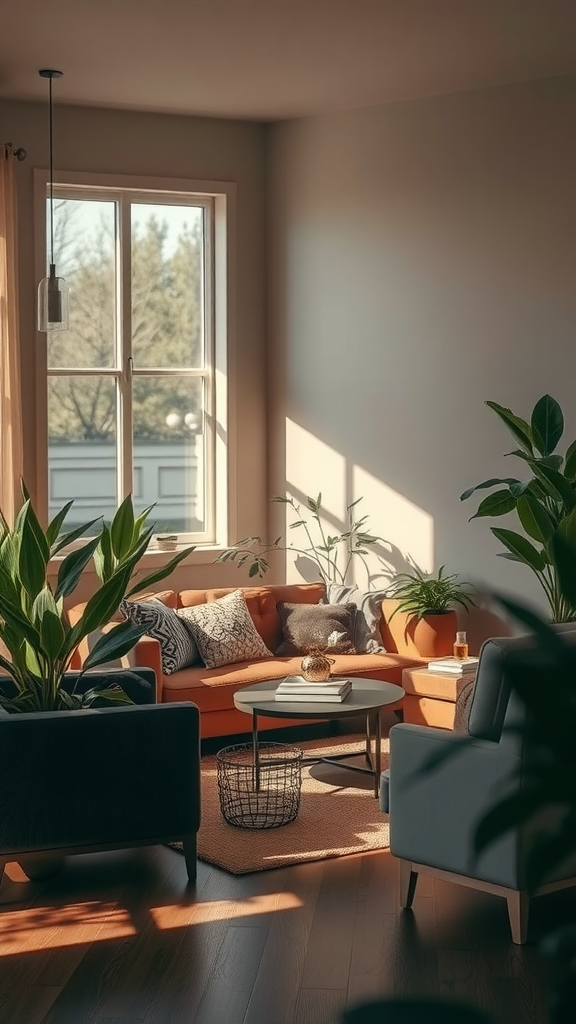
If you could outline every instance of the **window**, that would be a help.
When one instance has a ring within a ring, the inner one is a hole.
[[[66,523],[70,526],[101,516],[108,521],[123,498],[132,492],[136,512],[154,504],[155,533],[175,533],[187,541],[215,543],[225,495],[220,482],[226,479],[221,427],[225,418],[225,345],[218,341],[217,310],[226,300],[217,294],[219,219],[225,218],[225,195],[175,191],[58,184],[54,186],[54,242],[57,273],[67,279],[70,291],[70,331],[48,333],[46,350],[47,498],[50,518],[71,498],[75,503]]]

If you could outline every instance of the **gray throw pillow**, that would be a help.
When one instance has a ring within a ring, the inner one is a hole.
[[[244,594],[240,589],[212,602],[178,609],[177,616],[192,630],[198,649],[207,668],[214,668],[240,662],[272,657],[272,653],[267,647],[257,630],[248,610]]]
[[[191,665],[199,661],[199,654],[192,632],[185,622],[171,609],[158,600],[153,599],[142,602],[124,600],[120,607],[123,614],[135,624],[147,626],[145,634],[152,637],[160,642],[162,670],[164,675],[169,675],[180,669]]]
[[[385,653],[380,630],[380,626],[382,615],[382,601],[387,596],[387,591],[362,591],[354,585],[347,586],[329,582],[326,587],[326,604],[342,604],[353,603],[357,610],[354,634],[354,642],[356,649],[359,653]]]
[[[277,656],[288,656],[305,655],[313,648],[326,649],[329,636],[335,631],[344,634],[337,644],[327,649],[327,654],[357,654],[353,639],[356,608],[353,603],[336,605],[326,604],[311,604],[287,602],[277,602],[277,608],[282,628],[283,639],[276,651]]]

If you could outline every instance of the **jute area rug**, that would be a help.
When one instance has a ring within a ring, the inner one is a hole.
[[[303,767],[301,799],[297,819],[277,828],[254,831],[229,825],[221,814],[218,796],[215,755],[202,758],[202,820],[198,838],[198,857],[235,875],[272,869],[295,864],[389,847],[388,817],[379,810],[379,801],[373,796],[373,777],[330,765],[318,764]],[[303,741],[297,744],[308,756],[317,753],[325,754],[361,751],[364,745],[364,736],[350,735],[345,737]],[[388,766],[388,739],[382,740],[382,769]],[[364,766],[365,760],[362,754],[350,762]]]

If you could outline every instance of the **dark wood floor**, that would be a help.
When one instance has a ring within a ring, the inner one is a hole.
[[[375,997],[428,995],[463,1000],[490,1013],[496,1024],[543,1024],[547,1023],[545,965],[536,943],[552,923],[575,913],[574,896],[561,893],[535,901],[531,916],[531,945],[521,948],[511,945],[504,901],[496,897],[421,877],[412,913],[397,907],[397,864],[388,852],[371,853],[237,877],[200,862],[196,887],[187,886],[183,857],[172,849],[158,848],[70,858],[62,872],[47,882],[28,882],[18,865],[10,865],[0,889],[0,1021],[4,1024],[340,1024],[344,1009]]]

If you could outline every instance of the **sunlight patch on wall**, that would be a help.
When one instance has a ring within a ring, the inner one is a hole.
[[[410,561],[426,571],[434,569],[434,523],[431,515],[382,481],[288,418],[286,424],[286,492],[305,508],[306,497],[322,495],[322,523],[327,534],[338,535],[348,528],[347,506],[358,499],[362,499],[354,509],[355,518],[367,517],[364,528],[369,534],[378,536],[382,541],[368,547],[369,555],[363,560],[354,558],[349,578],[360,586],[383,586],[392,574],[410,569]],[[314,564],[301,556],[288,553],[286,559],[287,582],[318,579]],[[302,527],[292,530],[289,525],[297,518],[290,508],[281,507],[284,514],[278,516],[276,534],[281,532],[294,547],[306,548],[309,543]],[[311,525],[315,541],[322,542],[309,514],[303,516]],[[341,555],[340,566],[344,569],[344,559]]]
[[[407,570],[407,558],[428,573],[434,569],[434,521],[430,514],[359,466],[353,466],[353,492],[364,497],[359,506],[369,513],[368,525],[373,533],[384,539],[388,553],[386,557],[395,572]],[[379,554],[385,555],[380,544],[377,549]]]

